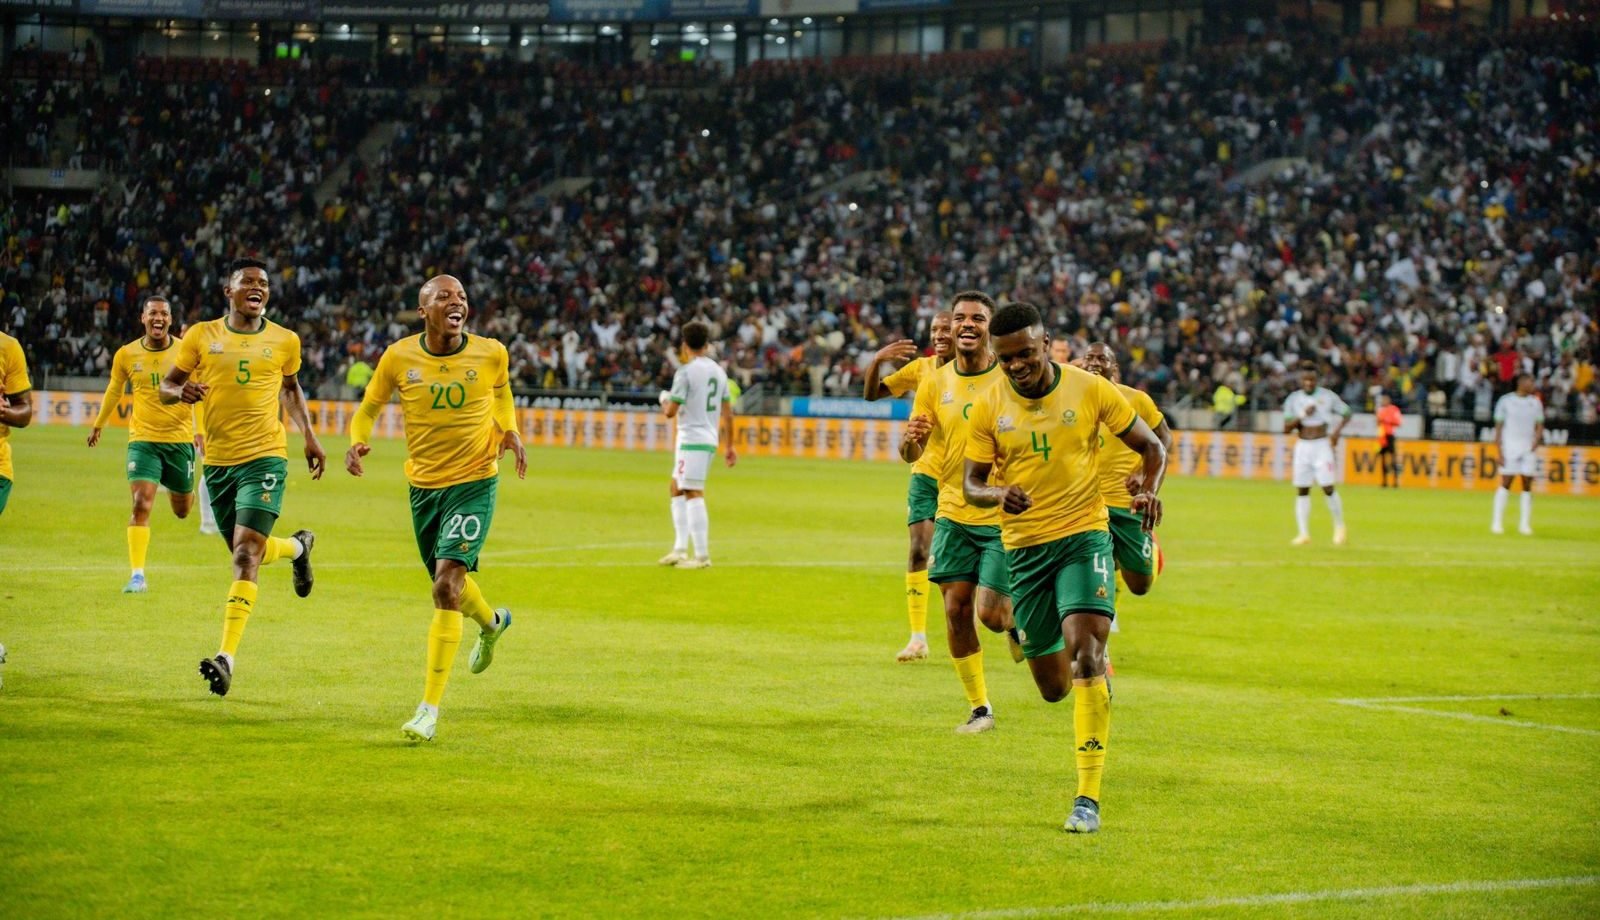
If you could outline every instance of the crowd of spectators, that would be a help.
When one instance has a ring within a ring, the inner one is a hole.
[[[190,323],[216,313],[220,267],[236,254],[261,254],[275,267],[274,314],[303,335],[311,386],[325,394],[413,327],[416,285],[435,271],[460,275],[474,302],[476,329],[507,342],[520,387],[654,392],[671,378],[674,328],[692,315],[711,321],[725,364],[747,390],[852,394],[878,346],[903,336],[925,341],[927,322],[952,292],[973,287],[1040,305],[1058,335],[1111,342],[1123,355],[1123,376],[1167,404],[1208,404],[1220,385],[1265,408],[1281,400],[1300,361],[1314,360],[1353,406],[1383,387],[1408,411],[1482,415],[1519,370],[1536,373],[1552,416],[1593,420],[1600,216],[1596,32],[1574,24],[1556,30],[1409,36],[1366,46],[1296,32],[1194,54],[1034,67],[1017,58],[947,56],[889,67],[767,68],[726,79],[682,67],[581,70],[564,63],[426,62],[427,78],[404,90],[406,69],[333,68],[274,75],[273,95],[248,75],[183,83],[125,74],[113,88],[13,84],[4,103],[49,137],[52,111],[101,126],[73,155],[118,177],[96,196],[22,195],[4,199],[0,324],[24,341],[35,364],[56,374],[101,374],[117,345],[137,334],[134,304],[152,289],[172,295]],[[393,138],[339,181],[332,173],[381,122]]]

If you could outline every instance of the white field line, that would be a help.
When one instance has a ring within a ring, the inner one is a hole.
[[[1180,912],[1234,907],[1245,908],[1325,902],[1410,898],[1438,895],[1489,893],[1584,887],[1600,884],[1600,874],[1550,878],[1462,881],[1446,883],[1338,889],[1195,899],[1135,902],[1093,902],[1047,907],[1005,909],[924,915],[900,920],[1023,920],[1027,918],[1081,915]]]
[[[1420,715],[1501,726],[1600,737],[1600,730],[1442,710],[1430,709],[1414,706],[1398,705],[1403,702],[1456,702],[1534,700],[1540,699],[1565,700],[1600,699],[1600,694],[1572,694],[1568,695],[1500,695],[1354,699],[1335,699],[1333,703],[1374,711],[1384,711]]]

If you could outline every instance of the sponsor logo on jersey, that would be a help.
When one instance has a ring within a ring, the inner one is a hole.
[[[406,381],[409,383],[421,382],[422,376],[420,370],[413,368],[407,370],[406,377]]]
[[[940,398],[941,405],[946,405],[954,402],[954,394],[948,391],[946,391],[941,394],[941,400]]]
[[[1013,420],[1007,416],[1002,416],[997,419],[996,425],[998,433],[1002,434],[1012,432],[1016,430]]]
[[[209,344],[208,353],[213,354],[222,354],[224,350],[224,346],[222,342],[218,341],[214,341]]]

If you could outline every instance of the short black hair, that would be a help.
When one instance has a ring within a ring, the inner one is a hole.
[[[1532,382],[1537,382],[1535,375],[1529,372],[1524,371],[1517,374],[1514,381],[1519,386],[1523,378],[1527,378]]]
[[[981,291],[975,290],[966,290],[958,293],[951,299],[949,312],[953,310],[955,304],[965,301],[974,301],[984,304],[992,316],[996,309],[996,303],[993,298]]]
[[[683,344],[690,349],[697,351],[705,347],[710,337],[710,330],[705,323],[698,321],[691,321],[682,327],[681,335]]]
[[[1026,302],[1012,302],[1006,304],[993,313],[989,330],[991,337],[999,337],[1030,328],[1037,325],[1042,325],[1042,316],[1036,306]]]
[[[148,306],[153,302],[158,301],[168,304],[170,309],[172,302],[166,295],[159,293],[151,293],[143,298],[140,305],[140,311],[141,315]]]
[[[246,257],[235,259],[230,263],[228,271],[228,277],[230,278],[235,274],[245,269],[254,268],[260,269],[263,271],[268,271],[267,263],[259,259]]]

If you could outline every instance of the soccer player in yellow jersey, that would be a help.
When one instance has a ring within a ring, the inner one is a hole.
[[[939,456],[925,450],[923,457],[913,464],[908,490],[909,559],[905,583],[907,607],[911,633],[908,643],[895,657],[900,663],[927,659],[926,625],[929,580],[927,575],[930,545],[933,537],[939,490],[934,474]],[[864,396],[868,401],[914,393],[923,378],[950,360],[953,353],[952,319],[949,311],[941,311],[932,318],[930,328],[933,356],[917,357],[917,348],[909,339],[893,342],[878,351],[865,374]],[[880,380],[882,366],[895,361],[907,361],[899,370]]]
[[[1115,609],[1114,552],[1098,481],[1097,444],[1102,424],[1143,458],[1139,489],[1129,507],[1142,515],[1142,529],[1149,534],[1161,520],[1158,492],[1165,470],[1165,452],[1160,441],[1109,381],[1080,369],[1048,361],[1049,338],[1033,305],[1013,302],[997,311],[991,323],[994,350],[1010,382],[994,389],[971,409],[965,466],[965,495],[971,505],[1002,508],[1002,532],[1011,574],[1016,623],[1037,688],[1048,703],[1073,695],[1078,791],[1065,829],[1085,833],[1099,830],[1099,803],[1110,721],[1110,697],[1106,682],[1105,645]],[[1005,485],[989,484],[992,468],[1002,467]]]
[[[10,428],[26,428],[32,422],[33,410],[29,393],[31,386],[25,357],[18,340],[0,332],[0,515],[4,512],[12,487],[14,475],[9,437]]]
[[[398,392],[403,413],[408,455],[405,465],[415,534],[422,559],[433,580],[433,617],[429,633],[423,701],[401,732],[412,741],[429,741],[435,736],[439,708],[461,637],[463,612],[477,623],[481,632],[468,660],[472,673],[482,673],[491,663],[495,644],[512,622],[509,609],[491,609],[468,571],[475,571],[495,510],[499,459],[509,450],[514,456],[518,478],[526,477],[526,457],[518,432],[508,375],[508,352],[502,342],[466,333],[469,304],[463,285],[453,276],[439,275],[422,286],[418,303],[425,331],[394,344],[383,353],[351,424],[351,445],[344,460],[349,473],[361,477],[375,422],[392,394]]]
[[[195,502],[195,474],[196,440],[193,407],[180,403],[169,405],[160,400],[160,383],[176,361],[176,339],[169,333],[173,318],[167,298],[154,294],[146,298],[140,312],[145,335],[117,350],[112,363],[111,378],[86,444],[93,449],[99,442],[101,433],[116,412],[125,388],[131,389],[133,399],[128,428],[127,473],[132,499],[132,511],[126,532],[131,574],[123,593],[142,593],[149,590],[144,569],[150,538],[149,520],[158,485],[167,487],[174,516],[186,519]]]
[[[293,560],[293,583],[297,596],[307,597],[313,585],[310,557],[315,534],[303,529],[288,538],[270,536],[281,512],[288,473],[286,432],[279,418],[280,400],[305,438],[304,454],[313,479],[320,479],[326,464],[325,454],[312,429],[305,399],[296,377],[301,365],[300,340],[295,333],[265,318],[271,290],[265,263],[249,258],[234,261],[223,291],[230,307],[223,318],[193,325],[179,343],[177,357],[159,388],[163,404],[206,402],[206,461],[204,472],[220,531],[232,551],[233,582],[228,592],[220,652],[200,663],[199,670],[213,694],[226,695],[231,686],[237,648],[258,595],[258,568],[284,558]]]
[[[1142,473],[1142,457],[1118,440],[1113,432],[1102,426],[1099,432],[1098,470],[1101,495],[1107,506],[1109,532],[1113,541],[1115,559],[1122,583],[1133,595],[1144,595],[1151,589],[1162,567],[1161,550],[1153,534],[1142,531],[1142,516],[1131,509],[1133,496],[1128,483]],[[1171,451],[1172,433],[1162,413],[1148,394],[1141,390],[1122,384],[1115,352],[1106,343],[1096,342],[1089,346],[1082,360],[1083,369],[1109,380],[1160,441],[1164,450]]]
[[[1010,629],[1010,579],[1000,535],[1000,514],[994,507],[979,508],[966,503],[962,489],[968,411],[1004,378],[989,346],[988,323],[995,306],[993,300],[981,292],[967,291],[956,294],[952,306],[955,358],[923,379],[918,387],[912,417],[904,429],[900,449],[902,460],[915,464],[929,447],[939,461],[934,473],[939,486],[938,507],[928,573],[929,580],[940,586],[945,613],[948,648],[969,703],[969,717],[956,731],[973,734],[993,729],[993,708],[987,696],[982,653],[973,614],[995,633]],[[1019,644],[1013,657],[1023,660]]]

